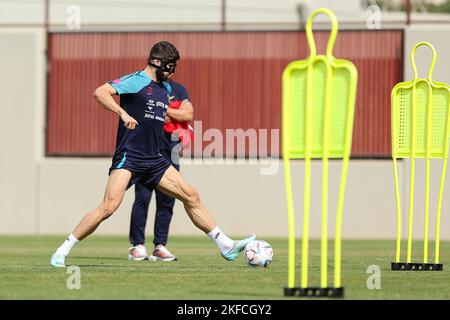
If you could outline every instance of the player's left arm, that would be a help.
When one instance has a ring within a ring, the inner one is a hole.
[[[194,109],[192,103],[187,99],[183,100],[183,101],[178,109],[170,108],[168,109],[167,114],[170,118],[175,120],[179,122],[189,121],[193,121],[193,117]]]

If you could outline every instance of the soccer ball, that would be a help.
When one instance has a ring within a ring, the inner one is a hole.
[[[257,267],[257,266],[264,267],[268,267],[272,261],[273,254],[273,250],[270,244],[265,241],[261,240],[255,240],[248,243],[244,249],[244,258],[246,263],[250,266]]]

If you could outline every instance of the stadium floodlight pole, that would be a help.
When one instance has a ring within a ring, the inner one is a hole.
[[[44,26],[46,33],[48,33],[49,25],[49,19],[50,9],[49,0],[45,0],[44,7]]]
[[[405,4],[406,18],[406,25],[408,25],[409,26],[411,22],[411,11],[412,9],[411,0],[405,0]]]
[[[391,96],[392,118],[392,150],[397,218],[397,232],[396,261],[391,263],[391,270],[443,271],[443,264],[439,263],[440,222],[441,217],[443,193],[449,148],[450,104],[450,86],[445,83],[434,81],[432,77],[436,61],[436,52],[433,46],[427,42],[420,42],[411,50],[411,58],[414,77],[412,81],[399,83],[393,88]],[[415,161],[419,158],[424,158],[426,162],[425,187],[424,241],[423,263],[412,263],[412,247],[415,187]],[[398,171],[398,158],[409,158],[411,163],[410,174],[409,214],[406,263],[401,262],[401,233],[402,227]],[[431,178],[431,159],[442,159],[443,163],[437,209],[436,228],[435,257],[434,263],[428,263],[430,190]],[[431,49],[433,56],[428,78],[419,78],[415,61],[416,50],[422,46],[427,46]]]
[[[221,30],[222,32],[226,31],[226,9],[227,5],[226,0],[221,0]]]
[[[297,7],[297,11],[299,22],[298,27],[299,25],[299,30],[303,30],[305,29],[305,25],[304,20],[305,22],[305,17],[306,5],[303,3],[298,3],[296,9]]]

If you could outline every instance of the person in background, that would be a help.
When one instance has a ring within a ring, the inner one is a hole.
[[[166,195],[157,189],[155,190],[156,200],[156,210],[154,226],[154,240],[153,238],[154,249],[152,255],[148,255],[145,245],[145,231],[148,214],[148,210],[152,195],[152,190],[148,188],[143,184],[139,182],[135,184],[135,200],[132,208],[129,237],[130,242],[132,246],[129,250],[128,259],[137,261],[146,260],[174,261],[178,258],[167,249],[168,236],[170,223],[173,215],[173,210],[175,202],[174,198]],[[174,81],[170,78],[169,83],[172,89],[170,97],[169,109],[167,110],[166,120],[160,142],[160,152],[176,170],[180,171],[179,158],[179,148],[180,140],[178,137],[177,127],[185,128],[189,128],[189,122],[193,120],[193,114],[194,110],[187,91],[183,85]]]

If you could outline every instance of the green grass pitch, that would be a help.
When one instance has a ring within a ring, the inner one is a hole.
[[[0,299],[203,299],[286,299],[282,293],[287,281],[287,239],[264,239],[271,243],[274,249],[274,259],[272,265],[267,269],[247,267],[241,255],[236,261],[230,262],[224,260],[213,243],[205,237],[171,237],[169,247],[180,259],[175,262],[153,262],[149,261],[133,262],[127,260],[128,238],[124,236],[93,236],[84,241],[74,249],[66,264],[79,266],[81,270],[81,289],[67,290],[66,283],[69,276],[64,269],[54,269],[49,266],[49,259],[56,247],[64,240],[64,236],[0,236]],[[346,299],[450,299],[450,243],[442,242],[441,254],[444,267],[444,272],[390,272],[390,264],[395,253],[395,241],[343,241],[342,268]],[[320,245],[318,241],[311,241],[310,286],[318,285]],[[378,265],[381,270],[381,289],[368,290],[367,279],[372,275],[367,273],[367,268],[371,265]],[[420,258],[421,242],[415,244],[414,254]],[[330,241],[330,254],[334,248]],[[330,283],[333,276],[330,270]],[[297,280],[300,274],[298,269]]]

